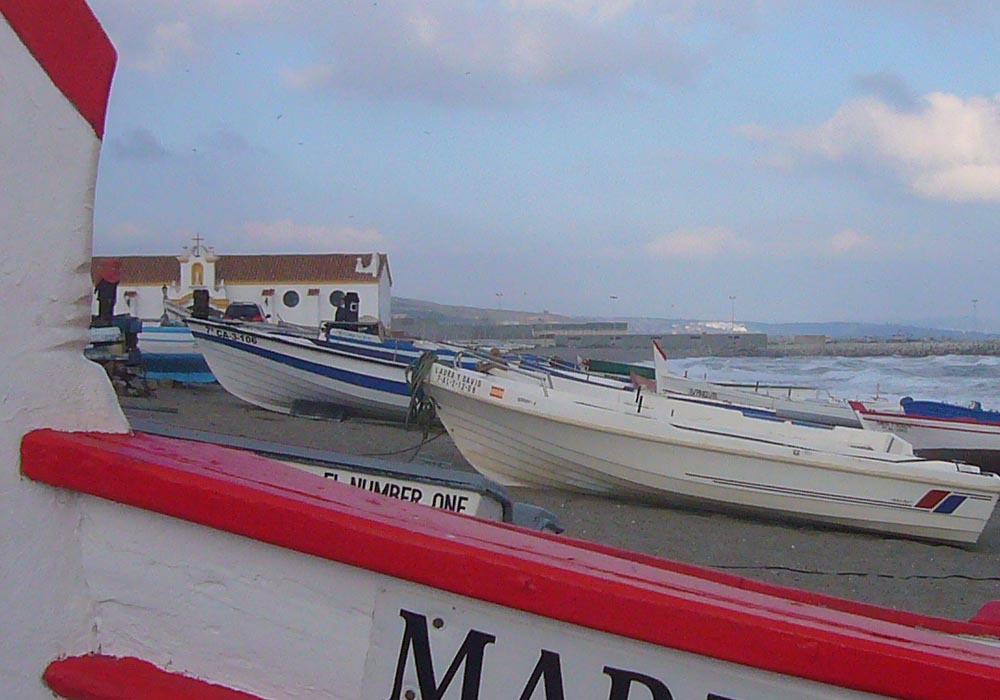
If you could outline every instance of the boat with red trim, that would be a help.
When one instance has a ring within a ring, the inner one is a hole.
[[[1000,696],[1000,606],[987,604],[971,621],[953,621],[871,606],[749,580],[716,571],[390,500],[247,452],[132,431],[103,370],[85,358],[94,182],[115,52],[84,0],[0,0],[0,62],[5,98],[0,135],[0,225],[8,242],[0,288],[16,324],[33,332],[0,336],[7,369],[0,377],[0,559],[3,563],[0,658],[0,697],[22,700],[111,700],[117,698],[228,700],[372,700],[561,697],[747,700],[944,700],[993,700]],[[31,279],[49,279],[51,293],[39,296]]]
[[[1000,411],[985,410],[978,404],[963,406],[935,401],[917,401],[905,396],[897,407],[886,407],[855,401],[850,403],[864,428],[898,435],[912,444],[916,454],[932,459],[946,459],[962,461],[992,472],[1000,472]]]

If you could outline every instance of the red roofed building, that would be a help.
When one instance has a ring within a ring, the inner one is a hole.
[[[190,307],[195,289],[208,290],[212,306],[222,311],[233,301],[257,302],[272,320],[311,326],[334,319],[338,306],[351,291],[358,294],[358,315],[381,321],[387,329],[391,321],[391,274],[387,255],[383,253],[349,253],[218,255],[198,237],[181,255],[115,256],[121,262],[116,313],[127,313],[146,320],[160,319],[169,308]],[[96,285],[101,268],[112,258],[96,256],[92,260],[92,276]]]

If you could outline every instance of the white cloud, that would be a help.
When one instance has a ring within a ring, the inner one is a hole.
[[[715,257],[743,250],[744,246],[737,236],[727,229],[719,227],[707,227],[698,229],[684,229],[672,232],[649,241],[644,247],[645,252],[656,258],[698,258]]]
[[[149,35],[144,50],[136,59],[135,64],[137,69],[144,72],[160,72],[180,58],[191,56],[195,51],[195,41],[191,26],[184,22],[177,21],[156,25]]]
[[[210,47],[242,45],[245,51],[264,51],[274,38],[282,48],[292,39],[303,51],[282,53],[285,64],[279,68],[291,85],[304,89],[354,93],[383,98],[478,104],[530,99],[547,90],[631,89],[637,84],[686,82],[705,63],[704,36],[738,32],[766,9],[759,3],[729,4],[713,0],[666,0],[654,3],[635,0],[490,0],[486,2],[404,0],[362,3],[250,0],[91,0],[119,50],[122,68],[156,72],[209,56]]]
[[[870,236],[863,234],[851,229],[845,229],[836,233],[830,237],[827,243],[828,249],[836,254],[842,254],[869,249],[873,246],[873,240]]]
[[[330,83],[337,76],[337,69],[334,64],[322,63],[317,63],[300,69],[284,71],[284,79],[291,86],[308,92],[319,89]]]
[[[254,250],[277,252],[367,252],[375,250],[384,251],[386,242],[381,233],[375,228],[359,228],[347,226],[299,224],[287,219],[273,222],[249,222],[244,225],[244,236]]]
[[[524,12],[546,12],[567,15],[583,21],[590,21],[599,23],[613,20],[629,12],[636,4],[636,0],[507,0],[506,4],[513,9]]]
[[[1000,202],[1000,96],[963,98],[947,93],[932,93],[923,97],[912,111],[897,108],[877,98],[864,98],[846,102],[825,124],[793,133],[792,146],[797,153],[840,162],[856,161],[891,171],[914,193],[925,198],[960,202],[973,201]]]
[[[151,73],[159,73],[187,62],[197,56],[203,47],[210,44],[217,35],[238,26],[273,25],[268,15],[281,12],[271,0],[141,0],[90,0],[90,4],[119,52],[119,68]]]
[[[396,99],[414,98],[427,101],[471,103],[509,102],[529,98],[546,89],[570,90],[628,86],[633,80],[673,83],[685,80],[702,65],[691,38],[696,23],[720,23],[720,19],[707,13],[693,18],[686,8],[691,2],[642,3],[631,0],[498,0],[494,2],[472,3],[450,0],[433,3],[412,0],[370,6],[323,10],[327,16],[312,23],[326,34],[313,33],[311,44],[317,48],[312,62],[290,68],[286,75],[294,86]]]
[[[152,242],[158,240],[156,233],[140,223],[133,221],[124,221],[102,229],[95,236],[94,253],[98,255],[149,254],[158,254],[164,251],[148,249]]]

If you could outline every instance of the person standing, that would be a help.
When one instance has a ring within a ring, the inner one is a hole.
[[[105,327],[111,325],[114,314],[114,308],[117,296],[117,290],[121,277],[121,260],[114,258],[103,262],[98,272],[98,279],[95,286],[98,302],[98,313],[95,325]]]

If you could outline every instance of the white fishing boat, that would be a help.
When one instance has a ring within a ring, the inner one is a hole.
[[[997,412],[976,410],[941,412],[935,415],[904,409],[902,403],[908,402],[908,397],[902,400],[901,405],[887,407],[858,401],[849,402],[865,429],[894,434],[911,443],[916,454],[929,458],[957,460],[970,463],[990,472],[1000,472],[1000,423]],[[939,402],[911,402],[920,404],[933,403],[943,407]]]
[[[992,513],[1000,493],[1000,477],[967,465],[915,458],[908,443],[894,436],[841,427],[825,429],[747,417],[735,411],[656,396],[647,401],[640,391],[633,394],[588,385],[556,386],[550,378],[535,382],[436,364],[431,367],[424,384],[440,419],[467,460],[485,476],[501,483],[572,489],[590,493],[675,504],[720,507],[934,540],[975,543]]]
[[[0,377],[4,419],[0,423],[0,583],[4,604],[0,610],[0,697],[20,700],[148,698],[198,698],[202,700],[444,700],[521,697],[632,697],[760,700],[993,699],[1000,697],[1000,626],[989,604],[968,623],[910,614],[741,579],[731,575],[435,510],[342,485],[243,451],[131,432],[104,371],[84,358],[96,165],[115,54],[83,0],[63,0],[56,17],[46,3],[0,1],[0,67],[5,97],[0,114],[0,226],[7,237],[0,288],[15,325],[32,333],[0,335],[6,370]],[[51,292],[39,296],[33,281],[45,276]]]
[[[675,374],[668,369],[666,353],[660,344],[653,340],[656,389],[661,393],[682,395],[772,411],[780,418],[824,425],[838,425],[848,427],[861,427],[858,418],[846,401],[820,396],[816,388],[793,387],[781,388],[746,385],[742,386],[730,386]]]
[[[190,331],[183,322],[175,322],[171,324],[144,321],[138,337],[139,349],[146,355],[197,355],[194,339]]]
[[[372,334],[328,328],[317,337],[266,324],[244,324],[191,318],[186,321],[212,373],[223,388],[238,398],[271,411],[287,414],[327,414],[343,412],[400,420],[406,417],[411,401],[406,375],[406,368],[425,351],[433,350],[453,359],[459,353],[438,344],[421,341],[384,338]]]

